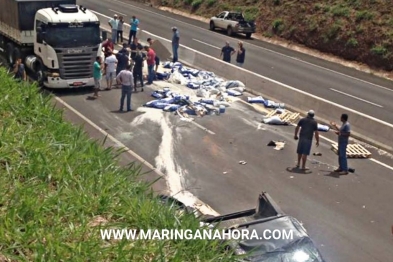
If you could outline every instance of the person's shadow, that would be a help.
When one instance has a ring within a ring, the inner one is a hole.
[[[300,168],[296,167],[287,167],[286,170],[291,173],[302,174],[311,174],[312,172],[312,171],[308,169],[304,170]]]

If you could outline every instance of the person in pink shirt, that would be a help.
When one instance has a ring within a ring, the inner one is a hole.
[[[147,46],[144,47],[144,48],[147,53],[147,57],[148,73],[148,80],[147,85],[151,85],[153,83],[155,72],[154,74],[155,59],[156,55],[154,51],[151,47]]]

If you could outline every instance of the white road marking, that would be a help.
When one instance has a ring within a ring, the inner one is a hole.
[[[119,146],[125,149],[127,153],[128,153],[144,164],[149,168],[154,171],[160,176],[165,178],[165,175],[161,171],[157,169],[151,164],[140,156],[135,152],[130,149],[114,137],[98,126],[96,124],[59,97],[54,98],[69,110],[71,111],[105,136],[110,140]],[[215,216],[220,215],[208,205],[204,203],[194,196],[193,194],[186,190],[181,191],[183,192],[170,192],[172,196],[176,198],[183,203],[187,203],[191,196],[195,201],[192,206],[205,215],[211,215]],[[188,199],[186,201],[182,202],[182,196]],[[172,182],[167,180],[167,184]]]
[[[246,42],[244,43],[247,45],[252,46],[281,56],[295,60],[314,67],[318,68],[347,77],[351,79],[359,81],[385,90],[393,92],[393,89],[369,82],[355,77],[350,76],[340,72],[330,69],[308,62],[305,61],[295,57],[290,56],[262,47]],[[127,6],[130,6],[136,9],[146,12],[169,19],[178,23],[184,24],[200,30],[212,32],[210,30],[206,28],[202,28],[177,19],[173,18],[142,8],[135,6],[131,4],[116,0],[112,0],[113,2],[117,2]],[[222,35],[217,35],[226,39],[234,40],[233,38]]]
[[[193,40],[202,44],[215,48],[220,50],[221,48],[218,47],[207,43],[193,38],[192,40]]]
[[[115,12],[113,13],[118,14],[119,14],[123,16],[127,16],[127,15],[115,10],[111,9],[108,10]]]
[[[376,118],[357,111],[353,109],[349,108],[317,96],[308,93],[277,81],[258,74],[243,68],[237,68],[240,70],[244,70],[244,71],[255,75],[272,82],[283,86],[287,88],[309,96],[313,98],[317,99],[329,104],[339,107],[348,112],[353,112],[351,113],[357,114],[364,117],[390,127],[393,128],[393,125],[391,124]],[[198,51],[185,46],[182,46],[194,52],[204,55],[213,59],[221,61],[221,60]],[[393,167],[387,165],[377,160],[371,158],[368,160],[370,160],[387,168],[393,170]],[[165,41],[170,42],[170,40],[164,38],[153,34],[149,32],[145,31],[147,33],[154,36],[154,37]],[[93,12],[99,15],[109,18],[111,18],[107,16],[91,10]],[[333,143],[335,142],[331,140],[322,136],[319,136],[322,138]],[[238,101],[244,102],[246,102],[242,100]],[[230,64],[230,66],[235,66],[231,64]]]
[[[386,122],[366,114],[360,112],[351,108],[333,102],[318,96],[309,93],[291,86],[272,79],[256,73],[241,67],[236,67],[237,69],[259,77],[263,79],[282,86],[302,94],[329,104],[340,108],[345,111],[353,113],[369,119],[389,127],[393,128],[393,124]],[[219,59],[196,50],[183,45],[180,46],[183,47],[191,51],[202,55],[223,63],[225,63]],[[151,33],[147,31],[143,30],[146,33],[151,35],[158,39],[168,42],[172,42],[169,40]],[[107,16],[97,12],[90,10],[93,12],[104,17],[111,18]],[[227,66],[236,66],[231,64],[227,64]]]
[[[347,96],[358,100],[364,102],[378,107],[382,108],[384,107],[380,105],[369,101],[355,96],[341,91],[331,88],[329,89],[333,91]]]

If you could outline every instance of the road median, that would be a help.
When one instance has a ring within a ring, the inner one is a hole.
[[[184,229],[197,230],[200,222],[191,214],[181,214],[152,195],[150,184],[142,182],[140,168],[135,162],[121,168],[118,162],[118,157],[124,150],[102,147],[97,141],[93,141],[79,128],[63,120],[62,112],[53,106],[51,96],[43,95],[36,86],[25,83],[17,83],[0,67],[0,126],[1,130],[0,151],[0,215],[2,247],[0,251],[0,260],[9,261],[32,261],[36,260],[57,261],[61,258],[76,261],[144,261],[148,258],[164,258],[171,261],[234,261],[230,257],[220,253],[216,242],[202,239],[192,240],[119,240],[113,241],[103,240],[100,234],[101,229],[129,228],[134,230],[163,229]]]

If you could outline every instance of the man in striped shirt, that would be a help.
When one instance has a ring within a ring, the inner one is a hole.
[[[131,71],[131,65],[127,65],[126,69],[121,71],[117,76],[116,78],[117,82],[121,84],[122,86],[122,92],[120,102],[120,110],[118,111],[123,111],[124,103],[125,98],[127,97],[127,111],[133,111],[131,108],[131,97],[132,89],[134,84],[133,75]]]

